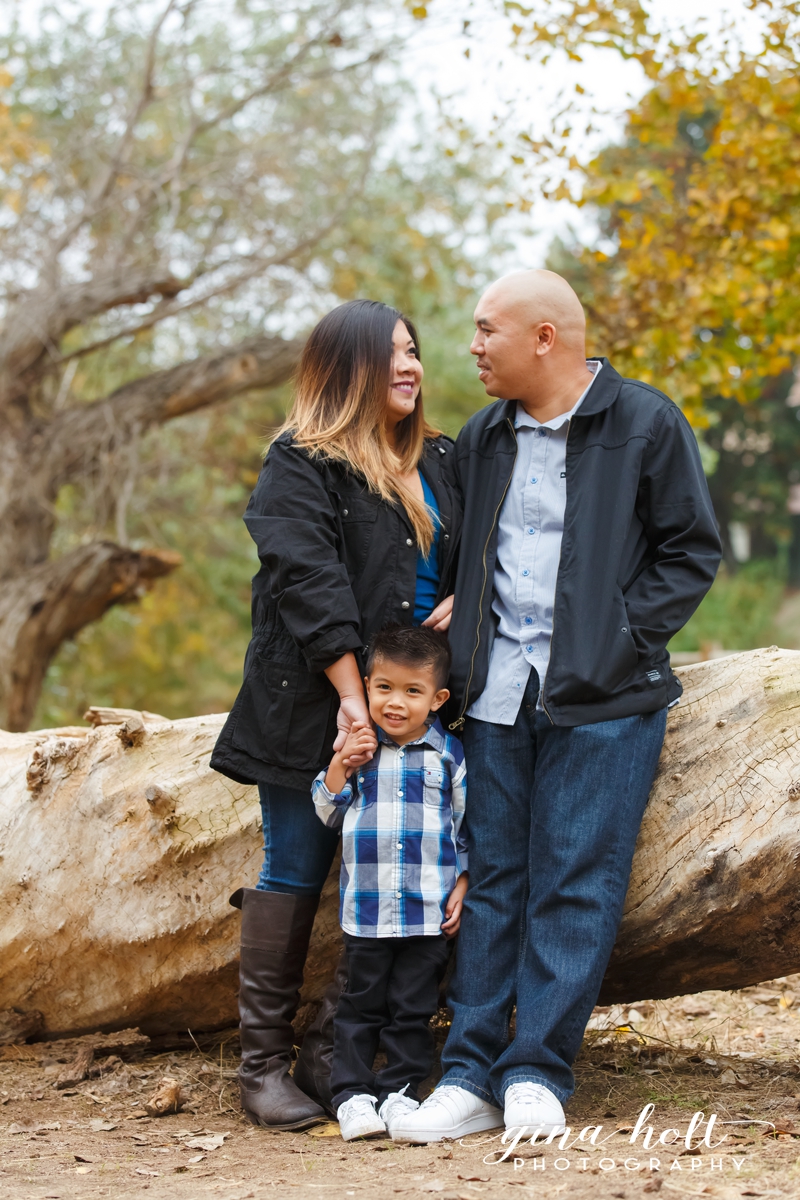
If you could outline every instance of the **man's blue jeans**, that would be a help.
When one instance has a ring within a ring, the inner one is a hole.
[[[505,1090],[512,1082],[529,1081],[544,1084],[564,1102],[575,1088],[571,1067],[600,988],[622,912],[636,839],[657,765],[666,727],[666,711],[571,728],[553,726],[545,713],[536,711],[539,677],[532,671],[518,718],[512,727],[468,719],[463,740],[468,771],[469,882],[457,950],[457,966],[450,997],[454,1017],[442,1058],[442,1084],[459,1085],[502,1108]],[[516,1004],[516,1035],[509,1043],[509,1019]]]

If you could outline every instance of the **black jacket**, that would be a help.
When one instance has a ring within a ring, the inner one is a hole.
[[[602,370],[571,423],[567,438],[565,523],[556,588],[550,658],[542,702],[554,725],[573,726],[655,711],[676,699],[683,689],[670,669],[667,643],[693,613],[713,581],[721,556],[721,544],[694,434],[676,404],[647,384],[622,378],[604,358]],[[454,660],[448,718],[451,729],[460,728],[467,709],[484,688],[495,627],[492,603],[499,512],[516,462],[515,402],[497,401],[471,418],[457,439],[455,463],[465,505],[450,640]]]
[[[389,504],[369,491],[363,479],[342,465],[326,459],[312,459],[287,436],[283,435],[271,446],[243,519],[258,549],[261,566],[253,580],[252,601],[253,636],[245,657],[244,682],[211,757],[211,767],[242,783],[269,782],[297,788],[309,788],[316,773],[331,760],[339,698],[323,671],[348,651],[355,651],[363,668],[362,652],[370,637],[387,623],[412,623],[416,583],[417,547],[413,529],[402,506]],[[420,468],[437,498],[442,524],[439,546],[440,600],[452,590],[452,569],[460,526],[460,501],[451,480],[453,443],[444,436],[426,442]]]

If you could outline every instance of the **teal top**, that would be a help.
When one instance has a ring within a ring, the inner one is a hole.
[[[435,496],[421,470],[419,474],[426,504],[431,512],[434,528],[434,536],[427,558],[419,549],[417,561],[415,603],[413,619],[413,625],[421,625],[434,609],[439,586],[438,552],[441,524],[440,514]]]

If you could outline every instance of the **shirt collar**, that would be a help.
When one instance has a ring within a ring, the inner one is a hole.
[[[526,411],[521,403],[517,402],[514,420],[515,428],[543,428],[557,430],[569,422],[584,400],[603,366],[599,360],[587,360],[587,368],[591,373],[591,377],[585,389],[571,409],[546,422],[539,422]]]
[[[438,716],[428,720],[428,727],[425,733],[418,738],[405,744],[405,746],[426,744],[439,753],[443,753],[446,749],[446,737]],[[397,748],[397,743],[378,725],[377,730],[377,737],[379,742]]]

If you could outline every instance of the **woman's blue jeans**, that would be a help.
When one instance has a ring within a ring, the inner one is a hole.
[[[666,710],[572,728],[553,726],[545,713],[536,710],[539,682],[533,670],[518,717],[513,727],[469,719],[463,737],[468,775],[469,882],[457,949],[457,966],[450,997],[454,1017],[442,1057],[443,1085],[459,1085],[502,1108],[506,1087],[522,1080],[543,1084],[563,1101],[574,1091],[572,1066],[600,988],[622,912],[636,840],[657,765],[666,726]],[[509,1042],[509,1020],[516,1005],[516,1035]]]
[[[339,832],[328,829],[317,816],[310,789],[302,790],[264,783],[258,783],[263,822],[264,860],[256,886],[257,890],[317,896],[321,891],[330,870],[338,843]]]

